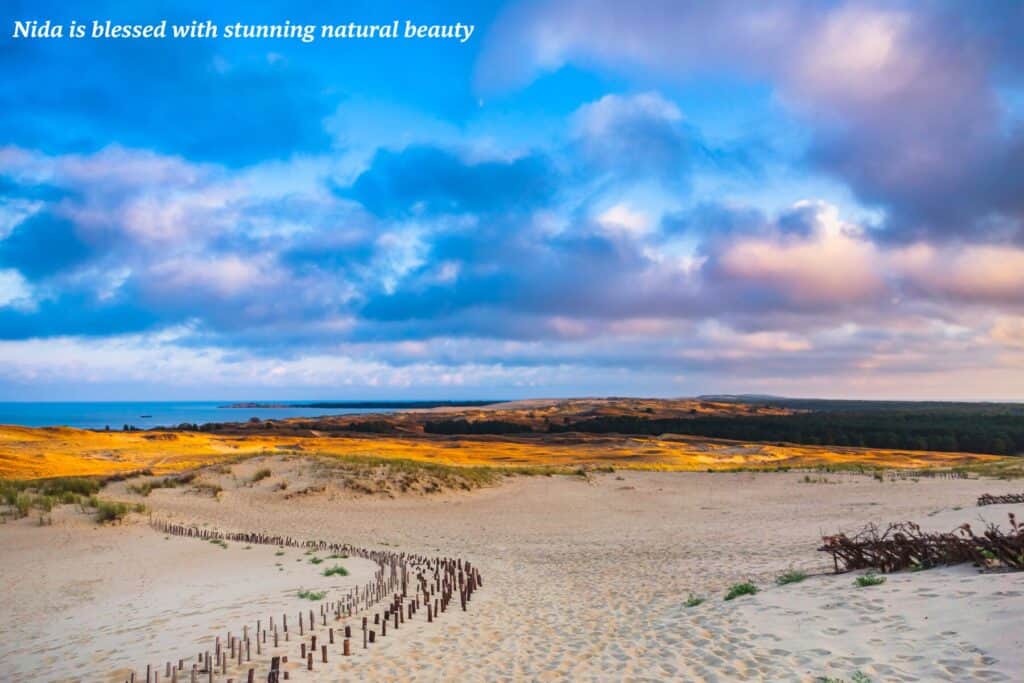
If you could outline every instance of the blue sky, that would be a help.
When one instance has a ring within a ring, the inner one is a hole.
[[[1012,2],[615,2],[379,3],[154,3],[7,2],[2,10],[0,109],[0,399],[475,397],[743,392],[859,397],[1020,399],[1024,390],[1024,57],[1024,5]],[[475,25],[470,41],[124,40],[12,39],[14,20],[148,23],[162,20],[321,24],[405,22]]]

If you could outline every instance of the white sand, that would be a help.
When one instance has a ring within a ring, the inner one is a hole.
[[[215,635],[224,639],[228,630],[239,636],[244,624],[255,629],[255,620],[287,612],[293,615],[320,604],[296,597],[298,587],[328,592],[327,600],[370,578],[377,566],[364,559],[325,560],[321,565],[312,564],[302,550],[289,548],[277,557],[277,547],[228,543],[227,549],[204,541],[163,536],[141,524],[122,528],[88,526],[81,520],[56,520],[53,527],[37,527],[28,522],[10,523],[1,528],[4,552],[0,557],[0,573],[4,584],[3,619],[5,637],[0,638],[0,657],[6,674],[0,680],[125,680],[119,671],[132,666],[144,673],[147,662],[163,669],[165,661],[196,656],[199,651],[212,648]],[[340,563],[350,575],[325,577],[320,572]]]
[[[749,624],[755,646],[766,649],[795,672],[848,679],[857,670],[877,681],[1014,681],[1024,672],[1024,635],[1019,624],[1024,592],[1024,573],[985,575],[972,567],[963,565],[912,573],[892,573],[881,586],[855,587],[855,574],[810,578],[804,582],[771,589],[751,598],[736,599],[736,620]]]
[[[848,679],[858,669],[876,680],[1014,680],[1020,670],[1019,642],[1003,624],[1024,607],[1020,575],[977,575],[968,567],[895,575],[884,586],[856,590],[850,575],[813,577],[802,584],[774,588],[774,578],[791,566],[813,573],[830,571],[831,559],[815,550],[822,534],[859,528],[865,523],[912,519],[947,529],[984,514],[1003,522],[1007,508],[1024,512],[1024,506],[973,507],[978,494],[1021,491],[1020,482],[931,480],[883,483],[857,475],[825,475],[832,483],[805,484],[796,473],[722,474],[620,472],[586,481],[576,477],[521,478],[499,488],[463,494],[385,500],[320,494],[287,501],[268,487],[227,488],[219,501],[178,490],[156,490],[146,502],[159,514],[225,529],[263,531],[468,558],[479,566],[486,582],[465,614],[455,609],[430,626],[419,617],[374,647],[343,660],[333,648],[331,662],[310,674],[294,667],[292,681],[373,680],[812,680],[825,674]],[[2,622],[15,624],[5,643],[40,637],[38,620],[56,606],[39,603],[68,582],[73,562],[52,563],[44,578],[26,578],[26,561],[42,563],[42,545],[61,531],[9,525],[0,529],[6,552],[0,561],[5,581],[34,586],[0,608]],[[78,557],[92,552],[119,581],[138,586],[139,563],[116,561],[121,548],[169,543],[145,528],[90,532],[105,541],[91,543],[86,532],[65,538]],[[273,571],[239,568],[254,574],[232,578],[231,567],[181,578],[174,586],[200,596],[233,581],[251,585],[254,594],[276,596],[305,582],[296,579],[275,585]],[[133,621],[149,637],[162,639],[130,653],[139,667],[171,657],[154,654],[173,630],[180,645],[173,657],[194,657],[199,633],[178,630],[198,613],[169,625],[151,623],[156,614]],[[110,628],[136,607],[106,592],[88,591],[78,599],[77,627]],[[272,606],[260,603],[225,616],[220,607],[195,602],[221,628],[263,616]],[[26,671],[49,672],[43,655],[5,649],[0,654]],[[755,596],[724,603],[720,598],[729,584],[750,579],[766,590]],[[304,477],[295,464],[272,464],[276,477]],[[683,603],[690,592],[709,598],[702,606],[686,608]],[[197,550],[210,558],[228,552],[213,546]],[[272,555],[256,565],[273,568]]]

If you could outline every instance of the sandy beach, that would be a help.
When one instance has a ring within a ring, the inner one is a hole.
[[[817,551],[821,535],[889,521],[914,520],[939,531],[984,519],[1004,523],[1008,512],[1024,513],[1024,505],[974,506],[978,494],[1018,492],[1021,486],[1007,481],[926,479],[891,481],[850,474],[613,472],[582,477],[516,477],[497,487],[436,495],[358,496],[328,488],[285,499],[272,482],[309,476],[301,462],[261,458],[234,466],[217,498],[181,489],[157,489],[144,499],[154,517],[225,530],[266,532],[467,559],[479,567],[486,582],[467,611],[453,610],[429,625],[420,617],[372,647],[344,658],[338,647],[310,673],[290,660],[292,680],[814,680],[827,676],[842,680],[1013,680],[1022,667],[1021,638],[1009,625],[1024,602],[1024,574],[981,574],[970,565],[896,574],[879,586],[856,588],[853,574],[832,575],[830,557]],[[295,596],[300,587],[337,590],[373,570],[372,563],[348,558],[349,577],[325,579],[299,550],[228,543],[228,548],[192,539],[168,538],[147,526],[147,515],[133,515],[121,526],[97,528],[68,509],[43,528],[26,519],[0,526],[5,552],[0,560],[8,596],[0,613],[9,627],[0,647],[0,656],[15,673],[44,680],[123,681],[127,665],[143,672],[210,647],[214,636],[278,612],[299,611],[309,604]],[[722,598],[730,584],[752,581],[761,592],[726,602]],[[811,575],[801,583],[776,587],[775,577],[794,567]],[[247,485],[251,469],[269,465],[273,473],[264,486]],[[113,498],[136,499],[123,482],[107,487]],[[687,608],[692,595],[706,600]]]

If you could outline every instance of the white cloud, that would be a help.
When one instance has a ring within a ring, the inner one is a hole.
[[[30,285],[18,271],[13,269],[2,269],[0,273],[0,308],[7,307],[24,310],[31,310],[35,308],[35,303]]]
[[[619,203],[608,208],[597,216],[597,221],[605,231],[611,234],[624,233],[634,237],[638,237],[648,233],[652,227],[651,218],[643,211],[635,210],[625,203]]]

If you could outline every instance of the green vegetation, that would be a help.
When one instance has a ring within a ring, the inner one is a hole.
[[[327,594],[325,591],[310,591],[301,589],[297,592],[297,596],[301,599],[316,601],[322,600]]]
[[[285,552],[283,550],[279,550],[275,552],[275,556],[281,556],[285,555]]]
[[[83,477],[62,477],[58,478],[25,481],[19,480],[0,480],[0,502],[13,508],[15,518],[27,517],[33,509],[48,514],[57,505],[78,505],[95,509],[97,521],[102,522],[121,520],[129,511],[144,511],[146,507],[100,500],[96,495],[103,486],[103,480]],[[45,516],[46,524],[50,523],[50,518]]]
[[[322,558],[316,557],[314,556],[309,559],[309,562],[315,565],[321,564],[324,560]]]
[[[1011,404],[917,403],[882,402],[778,401],[766,405],[804,411],[786,415],[697,416],[680,418],[653,419],[637,416],[605,416],[549,425],[548,432],[620,433],[657,435],[671,433],[745,441],[864,447],[884,449],[953,452],[968,452],[1010,455],[1024,452],[1024,406]]]
[[[146,506],[139,504],[130,504],[116,501],[100,500],[94,496],[89,499],[89,506],[95,509],[95,520],[101,524],[111,522],[119,522],[130,512],[145,512]]]
[[[851,677],[851,683],[872,683],[871,679],[867,675],[860,671],[855,671]],[[823,676],[816,679],[816,683],[847,683],[844,679]]]
[[[148,497],[152,490],[163,488],[174,488],[180,485],[191,483],[197,475],[194,473],[187,473],[181,475],[152,480],[128,486],[128,490],[144,497]]]
[[[220,546],[223,549],[227,549],[228,545],[224,540],[220,539],[211,539],[209,543]]]
[[[344,431],[349,431],[365,433],[387,434],[394,433],[396,430],[395,425],[387,421],[381,420],[368,420],[366,421],[349,423],[343,426]]]
[[[323,576],[327,577],[334,576],[348,576],[348,572],[342,565],[336,565],[323,571]]]
[[[724,598],[724,599],[728,601],[744,595],[753,595],[758,592],[758,588],[753,583],[747,582],[735,584],[730,587]]]
[[[468,421],[464,419],[429,421],[424,423],[424,429],[426,433],[451,435],[462,434],[480,435],[487,434],[512,434],[533,432],[532,426],[524,424],[499,420],[484,420]]]
[[[886,577],[876,575],[872,573],[870,573],[857,577],[855,584],[860,587],[867,587],[880,585],[886,582]]]
[[[691,593],[686,600],[683,605],[688,608],[696,607],[705,602],[705,598],[697,596]]]
[[[258,482],[271,476],[273,474],[269,468],[261,468],[254,474],[251,481],[254,483]]]
[[[805,572],[791,569],[776,578],[776,583],[779,585],[784,585],[802,582],[807,578],[807,574]]]

